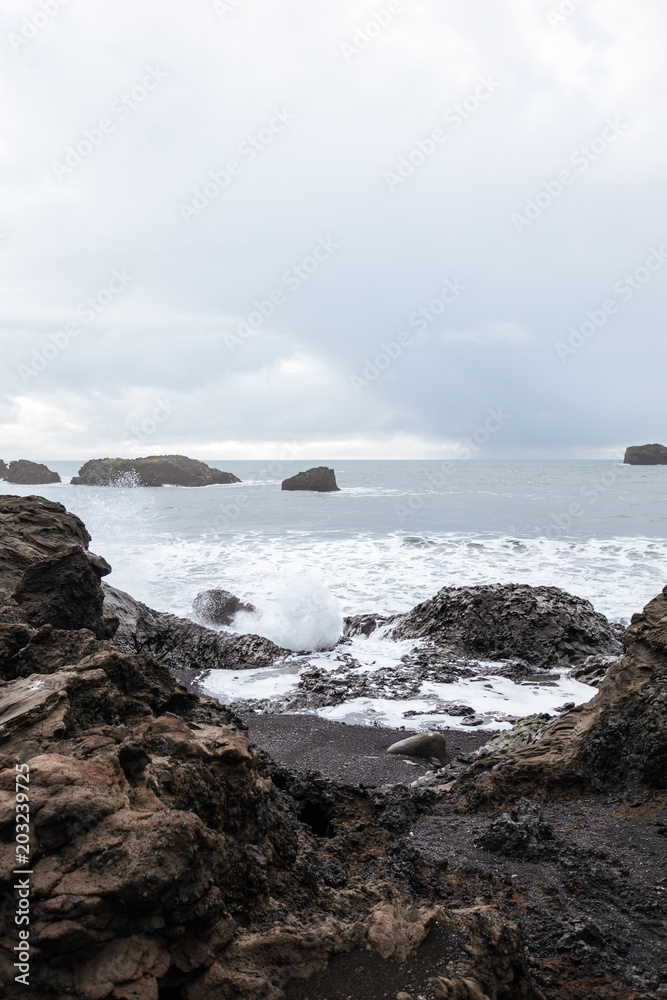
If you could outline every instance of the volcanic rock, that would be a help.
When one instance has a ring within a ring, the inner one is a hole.
[[[103,621],[104,594],[100,585],[101,578],[111,572],[111,567],[104,559],[84,550],[81,546],[73,546],[63,552],[49,558],[34,563],[26,569],[13,597],[23,612],[24,620],[35,627],[50,624],[59,629],[90,629],[99,638],[108,638],[115,632],[118,622],[113,616]]]
[[[590,603],[554,587],[533,587],[525,585],[497,585],[487,586],[445,587],[433,598],[419,605],[409,612],[390,619],[390,636],[397,639],[420,638],[441,649],[445,648],[461,655],[487,660],[512,660],[522,662],[533,668],[545,669],[571,667],[596,654],[620,656],[623,650],[616,633],[605,617],[595,611]]]
[[[241,612],[252,613],[257,609],[252,605],[241,602],[239,598],[227,591],[219,589],[213,589],[206,591],[200,592],[196,597],[193,603],[193,611],[198,621],[205,625],[231,625],[235,616]]]
[[[468,804],[505,804],[523,796],[544,795],[548,792],[575,794],[586,790],[667,789],[667,726],[665,720],[667,709],[667,586],[662,593],[648,604],[642,613],[633,615],[629,628],[621,635],[627,654],[611,666],[596,695],[592,700],[563,714],[541,730],[536,741],[525,747],[508,747],[474,762],[457,780]]]
[[[63,505],[38,497],[0,496],[0,594],[11,594],[20,581],[26,569],[34,563],[51,557],[73,546],[88,547],[90,536],[81,520],[75,515],[67,511]]]
[[[508,857],[527,858],[535,855],[542,843],[553,839],[553,828],[545,822],[539,809],[529,799],[520,799],[516,805],[490,824],[488,828],[482,831],[478,838],[480,846],[489,851],[503,854]]]
[[[283,481],[281,486],[281,490],[294,491],[307,491],[330,492],[339,491],[335,476],[334,469],[322,466],[305,471]]]
[[[447,745],[445,737],[441,733],[433,732],[427,732],[415,735],[399,741],[391,745],[386,752],[392,754],[399,754],[427,758],[447,758]]]
[[[104,609],[107,616],[117,618],[120,623],[113,639],[114,646],[126,653],[144,653],[156,656],[175,671],[186,671],[184,677],[188,682],[201,679],[210,669],[245,669],[266,667],[293,655],[289,650],[281,648],[268,639],[254,635],[239,635],[222,633],[174,615],[155,611],[124,592],[103,583],[105,599]]]
[[[655,443],[641,446],[631,446],[626,449],[624,460],[624,464],[637,465],[667,465],[667,447],[660,444]]]
[[[214,469],[202,462],[178,455],[167,455],[133,459],[107,458],[87,461],[81,468],[77,476],[72,479],[72,485],[107,486],[128,486],[157,487],[168,485],[194,487],[241,482],[234,474]]]
[[[46,465],[25,460],[12,461],[7,467],[4,462],[0,462],[0,478],[13,484],[26,485],[39,485],[62,482],[59,474],[48,469]]]

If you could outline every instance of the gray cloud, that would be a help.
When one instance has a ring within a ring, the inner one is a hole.
[[[31,36],[27,22],[39,10],[12,0],[3,9],[4,70],[2,178],[0,436],[6,457],[63,457],[176,448],[211,457],[274,455],[289,441],[318,456],[452,456],[491,407],[504,406],[513,416],[482,452],[489,455],[610,455],[632,441],[667,439],[663,378],[667,356],[662,324],[667,264],[627,295],[614,290],[667,240],[664,200],[665,70],[661,43],[667,15],[656,0],[638,0],[631,10],[607,0],[587,0],[562,22],[548,23],[556,4],[487,0],[475,5],[412,0],[350,57],[349,46],[384,3],[245,0],[227,10],[208,1],[187,9],[171,0],[102,2],[93,8],[67,3]],[[611,295],[619,307],[565,359],[559,351]],[[411,318],[440,295],[447,278],[467,288],[422,327]],[[230,347],[240,324],[280,291],[284,298],[254,331]],[[145,441],[126,437],[169,396],[175,405]],[[133,278],[87,322],[85,300],[104,298],[114,271]],[[340,247],[308,271],[319,240],[333,240]],[[82,328],[59,348],[57,338],[73,322]],[[34,376],[24,372],[44,353],[52,355]],[[185,222],[182,205],[203,205]],[[387,184],[386,173],[400,170],[401,183]],[[481,100],[480,78],[495,81]]]

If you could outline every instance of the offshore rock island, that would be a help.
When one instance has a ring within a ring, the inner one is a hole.
[[[317,1000],[419,997],[434,1000],[641,1000],[667,997],[667,860],[667,586],[620,635],[589,604],[553,588],[445,588],[437,597],[390,621],[398,635],[419,635],[433,645],[427,664],[450,643],[450,656],[508,654],[529,669],[603,661],[597,696],[578,708],[522,722],[467,754],[439,761],[416,781],[371,785],[335,780],[325,773],[287,765],[251,743],[245,721],[189,683],[205,663],[236,670],[292,656],[262,637],[222,633],[153,610],[101,582],[111,569],[101,554],[91,554],[86,526],[61,505],[36,497],[0,496],[0,876],[5,904],[0,912],[0,976],[8,1000]],[[29,770],[30,986],[15,982],[15,774],[26,765]],[[370,628],[369,616],[355,616],[347,629]],[[339,743],[349,752],[343,726]]]
[[[72,485],[101,486],[115,486],[119,485],[149,487],[158,487],[166,485],[193,487],[237,483],[241,481],[234,474],[214,469],[202,462],[179,455],[167,455],[133,459],[110,458],[90,460],[81,467],[77,476],[72,478]]]
[[[639,446],[631,446],[626,449],[624,460],[624,464],[639,465],[667,465],[667,447],[660,444],[655,443]]]
[[[10,462],[8,466],[4,461],[0,460],[0,480],[19,485],[41,485],[62,482],[59,474],[50,470],[45,464],[37,463],[23,459]]]

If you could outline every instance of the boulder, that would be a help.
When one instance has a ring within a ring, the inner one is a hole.
[[[4,462],[0,462],[0,478],[13,484],[22,485],[40,485],[62,482],[59,474],[48,469],[47,465],[26,460],[16,460],[6,466]]]
[[[596,612],[588,601],[571,595],[555,587],[535,587],[513,584],[447,588],[406,614],[395,616],[390,620],[390,635],[397,639],[420,638],[441,649],[445,648],[455,654],[492,661],[509,660],[522,661],[534,669],[571,668],[593,655],[620,656],[623,650],[616,631],[603,615]]]
[[[339,491],[336,481],[334,469],[322,466],[307,470],[283,481],[281,486],[281,490],[292,491],[307,491],[330,492]]]
[[[447,743],[445,737],[439,732],[427,732],[414,735],[391,745],[386,752],[390,754],[398,754],[426,758],[447,758]]]
[[[231,625],[235,616],[242,612],[251,613],[256,610],[253,605],[241,602],[239,598],[227,591],[219,589],[213,589],[206,591],[200,592],[196,597],[193,603],[193,611],[198,621],[205,625],[220,625],[227,626]]]
[[[667,465],[667,447],[660,444],[655,443],[641,446],[631,446],[626,449],[624,460],[624,464],[637,465]]]
[[[51,557],[73,546],[88,547],[90,536],[82,521],[60,504],[36,496],[20,497],[0,495],[0,595],[12,593],[21,580],[26,569],[34,563]]]
[[[110,458],[90,460],[81,467],[77,476],[72,479],[72,485],[105,486],[127,486],[158,487],[166,485],[193,487],[237,483],[241,481],[234,474],[214,469],[200,461],[177,455],[169,455],[132,459]]]

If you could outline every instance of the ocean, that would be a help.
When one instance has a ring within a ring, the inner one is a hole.
[[[22,495],[38,494],[60,502],[83,519],[92,535],[91,549],[106,558],[114,569],[107,581],[158,610],[189,617],[196,593],[208,588],[224,588],[256,606],[258,614],[237,619],[236,629],[264,635],[291,649],[313,651],[310,661],[332,666],[337,654],[318,652],[338,639],[343,615],[374,611],[386,614],[408,610],[445,586],[512,582],[556,586],[588,600],[612,621],[625,623],[667,584],[667,467],[629,467],[615,461],[352,461],[208,462],[239,476],[241,484],[200,488],[76,487],[68,483],[83,462],[46,461],[64,483],[31,488],[1,483],[1,492]],[[508,716],[553,710],[564,701],[586,701],[596,690],[563,676],[550,686],[529,687],[494,678],[490,689],[424,692],[426,705],[450,695],[488,716],[488,728],[504,728],[502,712],[491,704],[497,694]],[[278,697],[297,683],[299,674],[264,671],[236,674],[216,670],[209,680],[210,691],[225,700]],[[281,492],[280,480],[319,463],[334,467],[341,492],[328,494]],[[348,721],[396,725],[405,710],[404,703],[370,704],[324,708],[319,714]],[[405,651],[397,644],[374,637],[355,640],[354,654],[368,670],[396,662]],[[442,718],[442,723],[460,725],[460,720]]]

